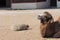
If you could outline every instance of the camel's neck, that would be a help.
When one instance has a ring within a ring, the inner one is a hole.
[[[49,27],[47,26],[51,24],[49,21],[48,23],[42,24],[41,27],[42,35],[45,36],[46,32],[46,28]]]

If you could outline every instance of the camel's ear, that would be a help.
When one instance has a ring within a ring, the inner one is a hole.
[[[51,23],[53,23],[55,21],[52,19],[48,21]]]

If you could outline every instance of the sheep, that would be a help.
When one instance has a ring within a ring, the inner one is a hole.
[[[17,31],[28,30],[29,29],[29,25],[23,24],[19,25],[15,25],[11,26],[11,30]]]

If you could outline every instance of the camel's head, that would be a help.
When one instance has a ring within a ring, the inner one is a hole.
[[[53,20],[53,19],[52,15],[48,12],[43,12],[45,13],[41,13],[38,15],[38,19],[42,22],[40,23],[44,24],[48,22],[50,21],[48,20]]]

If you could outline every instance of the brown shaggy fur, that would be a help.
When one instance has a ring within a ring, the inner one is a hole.
[[[44,23],[41,23],[40,30],[43,38],[44,37],[51,37],[55,32],[55,28],[53,27],[54,23],[51,22],[54,22],[52,15],[48,12],[45,12],[43,13],[47,15],[45,15],[47,18],[46,22],[44,21],[46,23],[42,24]]]
[[[50,18],[48,21],[43,24],[42,22],[40,27],[41,31],[40,29],[42,36],[42,37],[47,38],[55,38],[60,37],[60,16],[57,21],[54,22],[53,18],[50,14],[49,12],[43,12],[47,15],[46,16]],[[59,36],[58,37],[58,35],[59,35]]]
[[[60,38],[60,16],[56,22],[55,27],[56,25],[55,30],[56,32],[53,37],[56,38]]]
[[[47,23],[43,25],[42,23],[41,27],[41,31],[42,37],[53,37],[51,36],[55,33],[55,29],[53,25],[55,24],[53,23],[47,22],[49,23]]]
[[[59,16],[58,20],[52,23],[50,21],[47,23],[43,25],[42,23],[41,26],[41,28],[40,26],[41,30],[42,37],[49,38],[59,38],[60,36],[60,18]]]
[[[57,21],[60,23],[60,16]]]

